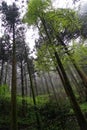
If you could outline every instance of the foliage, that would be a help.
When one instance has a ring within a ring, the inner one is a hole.
[[[74,43],[72,47],[73,51],[73,55],[72,55],[74,60],[75,60],[76,63],[80,66],[86,65],[87,63],[85,59],[86,59],[87,52],[87,48],[86,44]]]
[[[35,62],[35,68],[40,71],[49,71],[55,68],[53,67],[55,66],[54,63],[55,62],[56,64],[55,60],[56,59],[52,57],[54,57],[53,51],[51,46],[46,46],[44,43],[38,50],[36,56],[37,54],[37,58]],[[51,55],[49,51],[49,49],[51,51]],[[53,62],[53,60],[54,60],[54,61]]]
[[[12,28],[12,26],[14,23],[18,23],[19,21],[19,14],[18,9],[15,3],[12,4],[14,5],[9,5],[9,7],[5,1],[2,2],[1,11],[3,14],[2,20],[3,20],[5,26],[10,25]]]
[[[40,41],[40,39],[38,41],[39,42],[39,47],[41,45],[41,42],[44,42],[42,43],[42,47],[40,48],[40,50],[38,49],[37,51],[38,51],[38,54],[37,53],[38,57],[37,57],[37,61],[36,61],[36,68],[39,68],[39,70],[41,69],[41,70],[46,70],[47,71],[50,70],[51,67],[50,65],[52,65],[54,67],[56,65],[55,58],[54,58],[55,56],[53,55],[55,53],[53,52],[53,47],[52,48],[50,47],[50,44],[48,43],[48,39],[44,31],[44,29],[41,28],[45,28],[43,27],[43,22],[45,25],[47,29],[47,30],[52,41],[52,43],[55,43],[55,46],[56,44],[61,44],[59,39],[57,38],[60,37],[60,39],[63,39],[64,42],[67,41],[71,40],[71,38],[76,37],[78,36],[78,33],[77,33],[78,31],[77,30],[80,30],[80,27],[81,25],[79,21],[79,19],[77,13],[75,11],[71,9],[57,9],[56,10],[52,8],[51,8],[51,3],[49,2],[49,4],[47,3],[45,4],[45,2],[48,2],[48,1],[43,1],[44,2],[44,4],[42,3],[43,6],[41,6],[41,3],[42,1],[41,0],[37,2],[35,2],[35,0],[31,0],[28,5],[28,9],[27,9],[27,12],[25,16],[25,22],[27,22],[29,25],[38,25],[39,28],[40,38],[42,37],[42,34],[44,38],[43,38],[44,40],[43,41]],[[65,63],[67,59],[69,60],[69,58],[68,57],[66,57],[66,55],[64,55],[65,52],[64,52],[64,49],[61,46],[57,46],[55,47],[56,49],[57,50],[60,56],[62,55],[64,63]],[[44,6],[44,4],[47,6]],[[47,47],[46,45],[48,45]]]
[[[75,30],[80,29],[80,24],[78,16],[74,10],[68,9],[56,9],[58,10],[49,11],[45,14],[46,22],[47,20],[48,24],[50,24],[51,27],[52,25],[55,31],[54,33],[57,33],[64,32],[66,29],[68,33],[70,32],[74,33],[72,32],[75,32]]]
[[[57,106],[56,102],[53,101],[49,102],[51,101],[46,101],[48,96],[46,95],[41,95],[43,96],[38,96],[37,98],[39,102],[38,103],[37,110],[40,114],[42,122],[42,123],[44,130],[62,130],[62,126],[63,127],[68,130],[73,130],[74,127],[74,130],[77,126],[74,115],[71,115],[70,110],[71,108],[66,105],[68,104],[63,104],[59,106]],[[18,103],[17,101],[18,110],[17,108],[18,118],[18,123],[19,129],[24,129],[28,130],[29,129],[33,130],[36,129],[36,121],[34,108],[33,104],[28,103],[31,101],[28,96],[27,98],[29,102],[27,102],[26,115],[26,117],[23,117],[22,112],[22,106],[21,102],[22,98],[20,97],[17,98]],[[10,101],[10,97],[6,96],[8,97],[0,97],[0,111],[1,109],[0,113],[1,117],[0,115],[0,128],[2,128],[9,129],[10,125],[10,111],[9,111],[11,106]],[[86,109],[86,104],[81,105],[84,106]],[[42,99],[42,103],[41,101]],[[78,130],[77,128],[76,130]],[[18,101],[19,100],[21,101]]]
[[[0,96],[7,96],[9,93],[9,89],[8,85],[3,85],[1,86],[0,87]]]
[[[79,16],[78,18],[77,12],[73,11],[75,10],[69,9],[62,9],[60,8],[55,10],[55,9],[51,7],[51,3],[49,1],[45,1],[39,0],[38,2],[34,0],[31,0],[28,5],[27,13],[26,14],[24,18],[24,21],[28,23],[28,25],[35,25],[39,27],[39,31],[41,31],[41,34],[44,30],[43,27],[43,23],[44,23],[49,32],[52,37],[51,37],[52,39],[58,35],[60,35],[61,38],[66,41],[67,40],[71,40],[72,37],[77,38],[80,34],[81,22],[79,20]],[[44,6],[45,5],[47,6]]]
[[[50,4],[50,0],[43,0],[45,1],[41,0],[37,0],[39,1],[34,0],[30,0],[28,5],[28,9],[26,15],[27,16],[25,16],[23,21],[26,22],[28,22],[29,25],[36,24],[38,20],[38,16],[39,18],[43,13],[43,11],[47,11],[46,10]]]
[[[70,60],[68,55],[67,57],[66,50],[63,46],[65,46],[67,47],[65,43],[69,42],[73,37],[76,38],[78,37],[81,25],[78,20],[78,17],[75,11],[70,9],[58,9],[56,10],[51,7],[51,0],[30,0],[28,6],[27,12],[24,18],[24,22],[26,22],[30,25],[35,25],[38,27],[40,36],[39,40],[37,41],[38,45],[37,50],[37,57],[35,62],[35,66],[37,70],[44,71],[49,71],[52,69],[56,68],[57,65],[56,60],[58,57],[55,59],[56,54],[60,55],[59,56],[59,60],[60,64],[59,66],[59,70],[63,78],[63,74],[67,73],[63,73],[61,61],[64,65],[68,63],[65,62]],[[12,93],[13,97],[15,100],[11,100],[9,95],[9,98],[8,96],[9,92],[8,87],[4,85],[0,87],[0,112],[1,116],[0,121],[0,126],[3,130],[3,125],[7,125],[6,126],[10,125],[10,112],[12,104],[14,109],[14,111],[13,109],[15,121],[17,121],[20,128],[19,129],[27,127],[26,129],[28,130],[29,129],[33,130],[37,127],[37,123],[36,118],[38,117],[34,114],[39,114],[42,122],[43,130],[57,130],[68,129],[66,130],[74,129],[78,130],[78,125],[73,111],[67,101],[66,101],[64,105],[61,99],[61,103],[56,103],[51,97],[50,99],[48,95],[40,95],[36,97],[32,99],[32,97],[34,97],[34,93],[31,98],[27,97],[23,98],[21,96],[17,97],[17,110],[18,116],[17,120],[15,117],[16,113],[16,94],[14,90],[16,90],[16,73],[14,73],[16,69],[15,61],[13,63],[14,67],[12,68],[15,68],[12,74],[12,78],[14,82],[12,82],[13,94]],[[19,27],[19,30],[15,30],[15,26],[20,20],[19,21],[19,16],[18,9],[14,3],[13,4],[12,6],[8,6],[5,2],[2,2],[2,6],[1,10],[3,14],[3,15],[2,19],[7,30],[8,26],[11,29],[13,25],[13,55],[14,53],[13,61],[14,61],[16,56],[15,54],[17,51],[18,59],[16,60],[20,60],[24,62],[23,67],[25,66],[25,59],[27,59],[27,63],[31,63],[30,68],[33,66],[33,60],[28,58],[28,54],[29,53],[25,52],[26,48],[24,40],[25,40],[23,29],[22,27]],[[81,64],[83,60],[83,57],[86,58],[86,46],[83,45],[79,46],[79,44],[72,47],[70,48],[74,50],[72,55],[70,56],[79,64]],[[67,83],[69,88],[72,87],[68,84],[68,80],[66,75],[65,77],[65,81],[64,78],[63,80],[66,84],[66,92],[68,92],[67,85]],[[23,116],[23,107],[22,109],[23,103],[22,105],[24,99],[25,100],[25,104],[24,108],[26,112],[25,116]],[[85,104],[81,106],[82,110],[86,112],[86,106],[87,104]],[[69,93],[71,97],[71,99],[74,99],[73,96],[72,89],[69,90],[71,90],[71,94]],[[15,32],[19,31],[18,35],[15,35],[14,31]],[[35,69],[31,69],[32,73],[33,75],[34,70]],[[75,103],[76,105],[75,100],[72,100],[74,105]],[[16,44],[17,50],[15,50],[15,42]],[[77,109],[77,116],[79,112],[79,109]],[[27,58],[25,58],[25,53],[27,54]],[[71,51],[68,47],[67,51]],[[32,88],[32,94],[33,92],[33,86]],[[73,124],[75,124],[75,127],[73,127]],[[86,63],[84,60],[83,64]],[[77,104],[78,108],[80,107]],[[63,45],[62,47],[61,44]],[[31,78],[30,79],[32,82]],[[74,106],[75,109],[75,105]]]
[[[85,102],[81,104],[80,105],[82,111],[87,113],[87,103]]]

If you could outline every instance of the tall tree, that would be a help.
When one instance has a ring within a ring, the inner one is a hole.
[[[51,37],[50,33],[47,28],[47,22],[45,17],[46,13],[46,10],[50,8],[51,7],[47,5],[49,5],[49,1],[45,1],[39,0],[36,4],[36,1],[34,0],[32,0],[29,2],[28,11],[26,15],[26,20],[30,25],[33,24],[37,24],[37,23],[39,19],[42,24],[46,35],[48,39],[48,43],[52,45],[53,45],[53,43],[53,41]],[[80,128],[82,130],[83,130],[84,127],[84,130],[86,130],[87,128],[87,123],[83,115],[79,106],[77,102],[74,94],[72,90],[72,88],[67,76],[64,68],[60,59],[59,55],[54,47],[54,45],[53,48],[53,49],[56,60],[62,75],[63,79],[63,80],[65,83],[64,88],[69,98],[72,103],[73,109],[76,115]],[[31,17],[32,16],[34,17]]]
[[[11,45],[9,41],[9,36],[4,34],[5,35],[1,37],[0,40],[0,57],[1,65],[0,78],[0,84],[1,86],[4,82],[3,83],[4,79],[4,73],[3,75],[4,71],[4,66],[5,62],[8,62],[10,57],[9,56],[11,53]]]
[[[26,44],[25,41],[25,30],[23,25],[19,25],[21,26],[17,28],[19,29],[16,30],[16,41],[15,39],[16,43],[16,57],[18,65],[19,69],[20,67],[20,71],[21,75],[20,73],[21,77],[20,75],[21,79],[21,88],[22,100],[22,104],[23,116],[27,115],[26,114],[25,109],[26,102],[25,104],[25,94],[24,79],[24,67],[26,63],[25,54],[25,50],[24,49]]]
[[[15,30],[20,20],[19,19],[19,14],[18,9],[15,3],[14,3],[11,5],[7,5],[7,4],[6,2],[2,2],[2,5],[1,10],[3,14],[3,19],[2,17],[4,24],[5,28],[6,26],[6,30],[7,32],[9,28],[12,34],[13,43],[12,56],[12,79],[11,94],[11,130],[17,130],[17,111],[16,106],[17,108],[16,103],[17,105],[16,100],[16,50],[15,35]]]

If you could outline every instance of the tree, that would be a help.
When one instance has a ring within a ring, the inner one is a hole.
[[[17,130],[17,117],[16,102],[16,50],[15,35],[15,31],[16,27],[19,22],[19,14],[17,6],[16,6],[14,2],[13,4],[8,6],[6,2],[2,2],[2,5],[1,10],[3,14],[3,19],[2,17],[4,24],[5,28],[6,26],[6,32],[9,28],[12,32],[13,45],[12,52],[12,79],[11,94],[11,130]]]
[[[39,20],[42,24],[46,35],[48,39],[48,43],[52,45],[54,53],[57,63],[58,66],[62,75],[64,83],[65,83],[64,87],[67,94],[69,98],[72,103],[73,109],[76,115],[79,125],[81,130],[83,130],[83,127],[86,130],[87,128],[87,123],[81,111],[80,107],[79,107],[73,92],[72,89],[71,84],[70,84],[64,68],[60,59],[59,55],[54,47],[53,42],[53,41],[49,32],[47,28],[47,20],[45,16],[46,16],[46,8],[47,10],[49,6],[50,7],[48,3],[48,1],[43,1],[41,0],[37,2],[39,2],[38,4],[34,1],[36,0],[32,0],[29,2],[28,11],[26,15],[26,21],[30,24],[28,25],[33,24],[37,24],[37,23]],[[45,7],[44,9],[44,5],[46,5]],[[31,17],[32,16],[34,17]]]
[[[19,29],[16,30],[16,40],[15,38],[16,46],[16,57],[18,65],[18,66],[20,69],[21,84],[21,90],[22,100],[22,104],[23,116],[25,117],[26,116],[25,107],[26,103],[25,102],[25,94],[24,79],[24,67],[26,63],[25,58],[25,50],[24,49],[26,44],[25,41],[25,34],[24,36],[25,30],[23,25],[19,25],[21,26],[17,28]]]
[[[33,98],[34,107],[36,118],[37,124],[37,128],[38,130],[42,130],[42,126],[39,114],[37,110],[37,105],[35,95],[34,86],[32,78],[32,72],[30,66],[30,64],[29,64],[31,60],[31,59],[28,58],[28,55],[26,45],[25,47],[25,57],[27,64],[27,68],[29,76],[30,81],[30,85]]]
[[[4,74],[4,67],[5,69],[4,65],[6,61],[7,63],[9,60],[9,56],[11,53],[11,46],[9,40],[9,36],[7,35],[5,35],[1,37],[0,40],[0,56],[1,66],[0,79],[0,85],[4,84],[4,76],[3,72]]]

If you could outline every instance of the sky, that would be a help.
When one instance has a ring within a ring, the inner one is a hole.
[[[73,5],[72,0],[52,0],[53,4],[54,7],[57,8],[76,8],[76,9],[81,6],[81,8],[85,8],[83,7],[87,4],[84,3],[87,3],[87,0],[80,0],[80,2],[76,2],[78,3],[74,5],[76,6]],[[38,37],[38,31],[34,28],[31,27],[27,30],[26,35],[26,41],[31,49],[32,51],[33,49],[33,48],[35,44],[35,39],[38,39],[39,35]],[[23,5],[19,4],[23,1],[21,0],[17,0],[16,1],[17,6],[18,5],[20,7],[22,14],[22,16],[25,12],[25,8],[27,7],[26,4],[26,0],[23,0],[25,1],[21,4]],[[5,1],[9,4],[10,4],[15,1],[15,0],[4,0]],[[0,0],[0,4],[1,3],[3,0]]]

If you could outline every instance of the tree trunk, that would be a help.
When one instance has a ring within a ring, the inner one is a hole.
[[[64,87],[67,94],[72,104],[73,109],[77,118],[77,120],[81,130],[84,130],[82,129],[86,130],[87,128],[87,123],[83,115],[79,106],[73,93],[73,91],[68,79],[68,78],[64,69],[58,55],[56,51],[55,54],[56,59],[61,71],[64,78],[65,86]]]
[[[85,88],[86,100],[87,102],[87,77],[85,73],[78,67],[77,66],[73,60],[73,64],[79,75],[82,80],[83,84]]]
[[[0,85],[4,84],[3,83],[3,76],[4,64],[4,60],[2,60],[1,68],[0,79]]]
[[[43,71],[43,76],[44,78],[47,91],[47,93],[49,96],[49,98],[51,94],[50,93],[49,87],[46,76],[45,75]]]
[[[15,36],[15,26],[13,23],[13,52],[12,57],[13,55],[12,60],[12,82],[11,95],[11,130],[17,130],[17,108],[16,95],[16,53],[15,55],[16,51]]]
[[[73,69],[69,67],[71,76],[72,76],[73,82],[76,88],[79,95],[81,99],[81,102],[84,97],[85,99],[85,95],[84,86],[82,89],[82,84],[79,83],[74,75],[73,71],[71,70]]]
[[[4,84],[7,84],[7,80],[8,68],[8,62],[7,62],[5,70],[5,75]]]
[[[45,85],[43,80],[43,76],[41,75],[40,75],[42,88],[42,94],[46,94]]]
[[[39,114],[37,110],[37,106],[36,102],[34,89],[32,77],[29,64],[28,60],[28,56],[26,50],[26,46],[25,48],[25,52],[27,65],[27,69],[29,74],[30,81],[30,85],[32,93],[34,106],[35,114],[36,115],[37,127],[38,130],[42,130],[42,127]]]
[[[56,102],[58,105],[59,107],[58,100],[56,94],[55,88],[53,83],[51,77],[50,73],[48,71],[48,75],[50,82],[50,83],[52,87],[53,92]]]
[[[71,101],[73,108],[74,111],[79,125],[80,126],[80,130],[84,130],[82,129],[87,130],[87,123],[84,117],[78,104],[74,95],[72,88],[70,84],[67,76],[63,66],[57,53],[55,49],[53,48],[54,49],[54,53],[57,61],[57,63],[60,69],[63,79],[65,83],[64,88],[70,101]],[[49,41],[49,43],[53,45],[49,34],[47,30],[46,23],[45,25],[45,20],[42,16],[41,19],[41,20],[45,31]]]
[[[26,71],[26,66],[25,64],[24,71],[24,80],[25,86],[24,84],[25,88],[25,92],[26,100],[25,104],[26,108],[26,113],[28,109],[27,96],[28,98],[28,84]]]
[[[24,77],[23,70],[23,62],[21,60],[21,84],[22,96],[22,110],[23,114],[22,112],[23,117],[25,117],[25,102],[24,95],[25,97],[24,90],[24,79],[23,75]]]
[[[27,86],[28,88],[27,84],[28,86],[27,80],[26,69],[24,69],[25,73],[24,71],[24,76],[25,86],[25,90],[26,98],[28,95],[28,90]]]
[[[35,74],[33,75],[35,88],[36,92],[36,96],[38,96],[38,88],[36,78]]]
[[[56,38],[57,36],[57,40],[59,40],[59,41],[66,51],[66,52],[70,59],[73,65],[77,71],[79,75],[82,80],[83,84],[85,88],[86,98],[86,102],[87,100],[87,76],[82,70],[79,66],[76,66],[78,65],[74,62],[76,61],[74,60],[69,52],[67,47],[60,37],[57,35]]]

